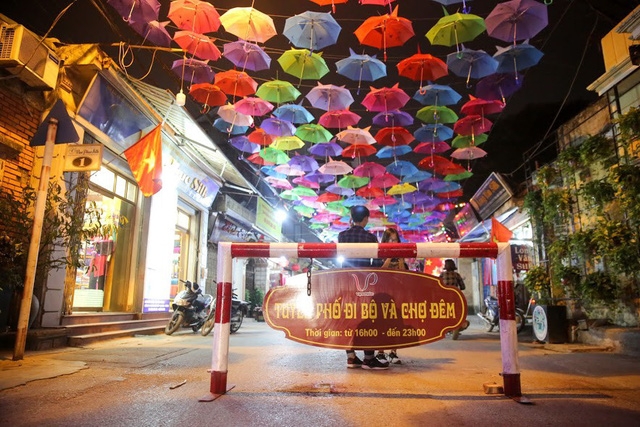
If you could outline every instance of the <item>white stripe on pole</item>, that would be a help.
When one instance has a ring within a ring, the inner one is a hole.
[[[298,258],[298,243],[271,243],[269,246],[269,252],[272,257],[278,257],[283,256],[287,258]]]
[[[457,243],[440,243],[436,244],[430,243],[416,243],[417,251],[417,258],[458,258],[460,253],[460,245]]]
[[[360,243],[355,246],[354,247],[354,243],[337,243],[336,247],[337,249],[337,256],[342,256],[346,258],[378,258],[378,243]]]

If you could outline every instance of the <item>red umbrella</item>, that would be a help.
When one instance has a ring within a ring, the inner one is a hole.
[[[253,142],[262,146],[268,146],[274,142],[274,136],[268,134],[261,128],[257,128],[252,132],[248,136],[249,141]]]
[[[246,73],[246,72],[234,70],[228,70],[226,71],[220,72],[215,75],[214,83],[220,87],[224,93],[234,96],[246,96],[253,95],[256,91],[258,86],[257,82]]]
[[[419,82],[421,88],[423,85],[423,81],[434,81],[439,78],[447,75],[448,71],[446,63],[440,59],[429,54],[423,54],[420,52],[402,60],[396,65],[400,76],[403,76]]]
[[[394,175],[389,173],[385,173],[372,178],[370,186],[375,187],[384,188],[388,188],[399,183],[400,179]]]
[[[462,105],[460,112],[465,115],[480,115],[482,116],[499,113],[504,109],[505,105],[499,100],[487,100],[479,98],[474,97],[473,95],[469,95],[470,100]]]
[[[489,131],[492,127],[492,122],[485,118],[479,115],[469,115],[459,120],[455,123],[453,128],[455,133],[462,135],[475,135],[485,133]]]
[[[407,145],[415,140],[413,134],[403,127],[386,127],[379,130],[376,134],[374,138],[380,145],[393,147],[401,145]]]
[[[424,158],[418,164],[419,167],[429,171],[432,171],[438,173],[444,169],[456,166],[453,162],[444,157],[437,155],[432,155]]]
[[[347,109],[342,109],[340,110],[336,110],[328,111],[322,114],[319,119],[318,123],[326,128],[336,128],[340,130],[349,126],[356,126],[361,118],[358,114],[354,113]]]
[[[247,157],[247,161],[248,160],[253,163],[262,166],[275,165],[275,163],[266,160],[257,153],[254,153]]]
[[[371,145],[367,144],[361,144],[356,143],[350,145],[342,151],[341,155],[344,157],[356,158],[357,157],[367,157],[376,153],[377,149]]]
[[[202,34],[217,31],[220,26],[220,16],[213,5],[209,2],[198,0],[175,0],[170,3],[169,11],[167,16],[178,28],[191,31]]]
[[[392,47],[401,46],[414,35],[411,21],[402,17],[398,17],[398,5],[391,13],[380,16],[373,16],[368,18],[358,27],[354,33],[361,44],[378,48],[383,50],[385,62],[387,59],[387,47]]]
[[[370,86],[370,91],[364,98],[361,104],[366,107],[369,111],[382,112],[386,113],[391,110],[396,110],[402,108],[409,101],[410,96],[401,89],[400,90],[398,82],[392,87],[383,87],[378,89]]]
[[[224,105],[227,101],[227,95],[216,85],[209,83],[197,83],[190,86],[189,93],[195,100],[203,105],[203,112],[208,111],[210,106],[219,106]]]
[[[335,13],[336,11],[335,4],[347,3],[347,0],[310,0],[313,2],[321,6],[330,5],[332,6],[332,12]]]
[[[356,191],[356,195],[367,198],[372,198],[381,197],[385,195],[384,191],[380,188],[376,187],[368,186],[367,187],[363,187],[359,189]]]
[[[374,198],[371,202],[380,206],[385,206],[394,204],[398,203],[398,200],[392,196],[385,195]]]
[[[213,43],[215,39],[190,31],[184,30],[182,31],[176,31],[174,35],[173,40],[184,50],[190,53],[196,57],[205,60],[216,60],[220,58],[222,54],[218,48]]]
[[[326,192],[322,194],[315,200],[318,202],[328,203],[329,202],[341,200],[343,198],[339,195],[334,193],[328,192]]]
[[[436,141],[432,142],[423,142],[417,145],[413,150],[414,152],[424,154],[429,154],[440,153],[448,151],[451,147],[446,142],[442,141]]]

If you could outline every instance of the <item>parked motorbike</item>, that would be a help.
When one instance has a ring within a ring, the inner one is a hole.
[[[165,332],[168,336],[172,334],[182,327],[191,327],[193,332],[197,332],[204,324],[210,312],[214,310],[212,308],[214,300],[213,296],[207,294],[203,294],[198,284],[181,280],[185,285],[185,289],[178,293],[174,299],[172,304],[173,314],[169,322],[165,328]]]
[[[495,327],[499,327],[499,322],[500,318],[498,300],[492,296],[488,296],[484,299],[485,309],[483,312],[477,314],[485,323],[486,331],[491,332]],[[526,319],[523,310],[516,307],[515,314],[516,328],[518,333],[522,331],[526,323]]]
[[[238,331],[242,324],[244,318],[248,312],[249,303],[240,299],[234,291],[232,294],[231,314],[230,321],[230,333],[234,333]],[[214,302],[212,303],[212,307],[202,327],[201,332],[202,336],[206,336],[213,330],[215,322],[215,317],[216,301],[214,297]]]

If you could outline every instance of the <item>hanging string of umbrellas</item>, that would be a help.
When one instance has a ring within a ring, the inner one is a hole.
[[[184,54],[171,65],[194,102],[200,104],[203,115],[214,109],[218,117],[213,124],[279,194],[313,228],[322,229],[328,240],[348,225],[348,207],[365,203],[373,213],[370,223],[375,230],[396,225],[410,241],[438,240],[444,219],[462,193],[461,182],[473,175],[472,162],[488,154],[479,146],[487,141],[493,124],[490,118],[502,111],[508,98],[523,86],[523,71],[539,63],[544,54],[528,42],[547,26],[547,5],[536,0],[512,0],[498,3],[485,18],[472,13],[465,0],[432,0],[442,5],[443,16],[422,35],[433,46],[455,48],[444,60],[421,50],[396,62],[397,75],[419,87],[411,97],[398,82],[384,86],[374,83],[389,76],[388,53],[417,36],[412,21],[400,15],[400,7],[391,0],[358,0],[363,8],[378,5],[386,12],[364,18],[353,34],[363,49],[377,49],[383,59],[345,47],[346,56],[336,61],[332,72],[322,50],[338,44],[344,37],[340,23],[340,5],[347,0],[310,0],[315,4],[332,8],[330,12],[307,11],[287,17],[279,34],[271,16],[251,7],[233,7],[220,14],[211,3],[200,0],[175,0],[170,3],[166,21],[159,21],[159,0],[107,0],[110,5],[143,37],[144,42],[166,47],[176,44]],[[265,73],[275,68],[267,44],[280,34],[293,46],[275,58],[282,72],[294,79],[271,78],[260,83],[248,73]],[[466,89],[476,89],[457,111],[453,110],[464,97],[450,86],[435,82],[447,76],[461,77]],[[497,47],[494,55],[468,46],[483,33],[509,45]],[[357,84],[353,91],[344,85],[319,82],[337,74]],[[212,34],[223,30],[238,39],[225,42],[220,51]],[[211,64],[224,58],[234,67],[216,72]],[[370,123],[363,123],[358,107],[375,114]],[[413,116],[405,110],[410,101],[421,106]],[[462,10],[450,14],[445,7],[462,3]],[[302,81],[315,82],[308,91]],[[419,161],[404,160],[411,155]],[[172,36],[166,28],[176,28]]]

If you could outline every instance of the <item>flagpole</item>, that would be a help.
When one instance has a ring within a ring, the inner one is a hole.
[[[29,248],[23,291],[18,322],[17,332],[13,356],[13,361],[22,360],[24,356],[34,285],[37,264],[47,197],[51,166],[56,136],[58,128],[58,119],[51,117],[48,124],[41,174],[34,209],[34,220]]]

